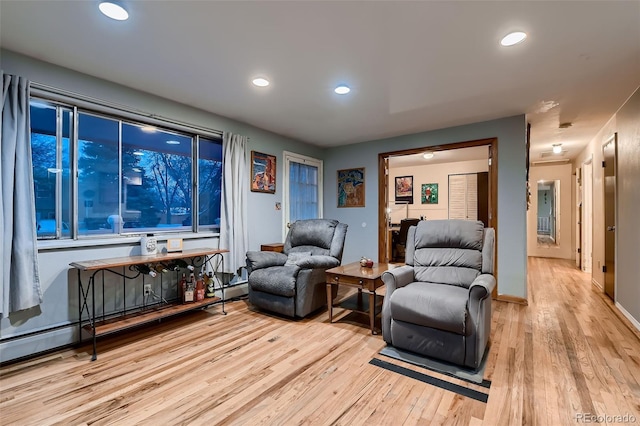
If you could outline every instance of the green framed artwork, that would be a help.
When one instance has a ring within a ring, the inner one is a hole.
[[[429,183],[427,184],[422,184],[421,193],[421,200],[422,204],[438,204],[438,183]]]

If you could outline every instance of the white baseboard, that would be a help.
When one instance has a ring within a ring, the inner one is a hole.
[[[600,284],[596,279],[592,278],[592,284],[593,284],[597,287],[602,291],[604,291],[603,287]]]
[[[622,306],[619,302],[615,302],[615,305],[620,311],[633,325],[639,332],[640,330],[640,322],[636,319],[624,308]]]
[[[248,293],[248,285],[245,281],[245,283],[237,284],[231,287],[225,288],[224,294],[225,298],[225,301],[238,297],[246,296]],[[215,295],[221,299],[222,295],[220,290],[216,290]]]
[[[33,355],[42,352],[75,343],[77,339],[77,325],[69,325],[69,327],[33,335],[0,343],[0,362],[5,362],[24,357]]]

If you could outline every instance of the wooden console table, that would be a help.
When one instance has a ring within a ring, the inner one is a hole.
[[[222,313],[226,315],[224,308],[224,278],[215,290],[221,290],[222,298],[214,297],[191,303],[168,303],[160,296],[161,301],[152,305],[135,306],[127,309],[125,302],[121,311],[107,314],[104,308],[104,272],[108,272],[122,277],[124,281],[137,278],[142,273],[135,271],[135,265],[146,264],[163,263],[178,259],[190,259],[192,263],[202,261],[201,265],[208,263],[215,272],[218,268],[211,263],[215,259],[219,260],[218,265],[224,272],[224,258],[222,254],[229,251],[225,249],[202,248],[186,250],[180,252],[141,256],[131,256],[69,263],[71,267],[78,270],[79,320],[78,343],[82,343],[84,330],[89,332],[93,343],[93,350],[92,361],[97,359],[97,351],[96,338],[102,336],[185,312],[207,307],[221,301]],[[102,271],[102,313],[96,313],[95,295],[96,291],[96,276]],[[118,267],[127,267],[133,272],[132,276],[112,270]],[[82,272],[91,272],[85,287],[82,280]]]

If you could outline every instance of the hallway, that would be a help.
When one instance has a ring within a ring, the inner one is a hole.
[[[603,416],[634,416],[635,422],[640,423],[640,333],[613,307],[613,303],[591,284],[590,276],[576,269],[573,261],[566,260],[528,257],[528,307],[497,302],[493,317],[495,347],[491,349],[491,356],[496,357],[493,383],[484,419],[484,425],[513,424],[568,425],[577,423],[581,415],[593,414]]]

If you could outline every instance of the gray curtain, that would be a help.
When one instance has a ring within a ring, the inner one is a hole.
[[[5,74],[0,70],[3,84],[2,95],[0,132],[1,136],[0,149],[0,186],[1,190],[0,209],[0,259],[2,263],[2,291],[0,295],[0,315],[5,317],[14,312],[24,310],[39,305],[42,301],[42,296],[38,269],[34,187],[30,139],[29,81],[21,77]]]
[[[237,273],[239,268],[246,265],[246,253],[248,245],[247,222],[247,201],[250,177],[247,166],[247,152],[248,138],[228,132],[223,133],[223,168],[220,243],[220,248],[228,249],[229,253],[225,255],[225,272]]]

